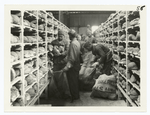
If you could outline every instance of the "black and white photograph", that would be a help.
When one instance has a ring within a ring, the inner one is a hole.
[[[55,110],[61,108],[67,109],[67,107],[75,108],[78,107],[82,112],[82,107],[96,107],[98,111],[101,111],[97,108],[105,107],[105,111],[109,109],[113,111],[122,111],[117,108],[126,108],[122,110],[137,111],[145,111],[146,105],[146,87],[145,82],[146,82],[145,51],[146,40],[145,29],[146,5],[128,6],[106,6],[93,6],[89,7],[79,6],[56,6],[42,5],[37,7],[33,5],[35,7],[24,5],[20,6],[10,5],[5,5],[5,18],[5,34],[7,38],[5,41],[5,98],[5,105],[6,111],[24,111],[23,108],[30,108],[29,110],[45,111],[44,108],[55,108]],[[36,109],[42,107],[43,109]],[[52,111],[50,109],[46,111]]]

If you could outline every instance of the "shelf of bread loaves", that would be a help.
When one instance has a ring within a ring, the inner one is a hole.
[[[32,43],[30,44],[34,43],[37,43],[37,30],[31,29],[25,27],[24,29],[23,36],[25,46],[27,43]]]
[[[46,29],[46,18],[44,13],[42,13],[37,17],[39,17],[38,20],[38,31],[44,32]]]
[[[130,27],[133,28],[131,27],[136,26],[140,24],[140,16],[139,11],[130,11],[126,14],[128,15],[127,20],[127,27],[130,28]]]
[[[25,27],[33,29],[37,29],[37,17],[36,17],[33,15],[28,14],[30,13],[24,12],[23,20],[24,24]]]
[[[127,94],[121,87],[118,83],[117,86],[121,92],[122,92],[125,97],[130,103],[132,106],[136,107],[137,106],[130,98]]]
[[[40,55],[38,60],[39,64],[39,67],[43,66],[47,63],[46,54],[42,54],[44,55]]]
[[[16,83],[21,80],[21,73],[22,69],[20,64],[16,64],[18,65],[13,65],[11,69],[11,74],[10,78],[11,82],[11,86],[12,86]]]
[[[135,101],[141,103],[137,100],[140,100],[138,99],[140,95],[140,75],[134,73],[135,71],[139,71],[140,73],[140,59],[129,57],[128,66],[128,74],[127,79],[129,80],[127,80],[129,88],[128,90],[128,94],[134,103]]]
[[[127,30],[127,34],[128,42],[136,43],[140,43],[140,27],[138,26],[139,27],[129,28]]]
[[[38,43],[45,43],[46,39],[46,32],[43,32],[39,31],[38,38]]]
[[[117,24],[117,21],[115,21],[111,24],[113,24],[113,29],[109,24],[105,24],[105,23],[103,24],[108,26],[103,27],[106,29],[101,30],[102,34],[106,35],[106,37],[105,39],[107,44],[105,45],[110,45],[110,41],[113,41],[113,47],[111,46],[114,52],[113,61],[114,59],[114,67],[115,69],[118,73],[120,82],[119,82],[118,86],[121,91],[133,107],[134,106],[138,106],[140,105],[138,99],[139,101],[139,97],[136,101],[134,98],[136,98],[140,95],[136,96],[138,95],[135,96],[137,90],[139,93],[140,91],[140,80],[139,75],[140,77],[140,71],[139,69],[135,69],[134,67],[130,70],[132,74],[131,78],[129,79],[128,80],[129,76],[128,74],[126,75],[127,68],[130,69],[130,64],[133,66],[135,65],[133,61],[129,64],[129,60],[126,59],[126,54],[135,60],[136,60],[136,64],[140,64],[140,62],[138,62],[140,59],[140,30],[139,23],[135,22],[138,20],[136,18],[138,14],[137,12],[131,12],[131,14],[129,15],[133,15],[135,16],[127,16],[126,12],[121,12],[123,13],[118,15],[120,16]],[[128,86],[126,86],[127,81],[136,91],[135,92],[132,88],[129,91]],[[129,95],[125,92],[130,92],[130,94]],[[126,27],[126,24],[131,25]],[[126,65],[126,61],[128,61],[127,63],[128,65]],[[119,40],[119,42],[117,41],[115,40]],[[126,50],[126,46],[128,47]],[[109,33],[113,32],[112,33],[112,34]],[[126,20],[127,17],[127,22]],[[114,20],[116,20],[115,18]],[[128,40],[128,44],[127,42]]]
[[[11,45],[10,52],[11,50],[11,69],[10,74],[11,86],[11,97],[10,99],[11,105],[16,106],[23,106],[34,105],[34,104],[48,85],[49,83],[47,79],[47,75],[49,70],[53,66],[52,59],[50,53],[51,52],[53,48],[50,44],[52,40],[54,40],[58,33],[58,28],[63,28],[67,30],[68,28],[65,26],[52,16],[50,12],[49,13],[44,11],[28,10],[22,12],[23,16],[21,16],[21,11],[16,10],[16,11],[12,10],[11,13]],[[24,78],[24,82],[22,78],[22,76]],[[24,88],[22,87],[24,84]]]
[[[47,23],[47,32],[52,33],[53,32],[55,28],[54,29],[54,24],[50,23]]]
[[[19,98],[22,98],[22,83],[23,82],[20,81],[16,82],[16,83],[12,85],[10,91],[11,89],[11,95],[10,99],[11,105],[15,105],[16,101],[18,101]],[[22,103],[20,103],[20,106],[22,106]]]
[[[26,90],[25,97],[25,105],[27,106],[32,105],[37,101],[38,97],[38,85],[36,82],[27,92]]]
[[[40,18],[46,20],[46,12],[42,10],[39,10],[38,13],[38,18]]]
[[[35,86],[32,88],[27,92],[26,93],[26,106],[27,106],[31,105],[29,106],[33,105],[34,105],[34,104],[38,99],[48,85],[50,83],[48,82],[43,82],[46,84],[42,84],[42,86],[39,91],[40,92],[36,93],[36,90],[35,90],[37,86],[36,87],[36,83]]]
[[[140,104],[140,92],[134,87],[130,84],[128,82],[127,87],[127,95],[129,96],[133,103],[135,103],[138,107]]]
[[[11,37],[10,41],[11,39],[10,43],[11,41],[11,45],[19,45],[22,41],[22,39],[21,34],[22,36],[21,28],[20,27],[12,26],[11,29]]]
[[[31,43],[33,44],[25,44],[24,49],[24,61],[32,60],[36,58],[37,56],[37,44]]]
[[[46,88],[48,86],[49,82],[45,82],[44,86],[43,84],[39,92],[39,95],[41,95]]]
[[[127,76],[129,80],[130,80],[132,84],[136,84],[136,87],[137,85],[140,89],[140,74],[136,73],[134,73],[135,71],[140,73],[140,70],[138,66],[140,66],[140,63],[138,62],[132,62],[134,61],[128,63],[128,76]]]
[[[28,91],[33,85],[37,83],[37,81],[36,81],[31,84],[25,87],[25,91]]]
[[[13,10],[12,12],[11,10],[11,22],[12,24],[21,25],[22,23],[20,22],[22,22],[21,18],[22,20],[21,16],[22,18],[21,13],[21,11],[17,10]]]
[[[128,47],[127,51],[128,49],[128,54],[131,58],[135,58],[140,59],[140,44],[136,43],[128,43]]]
[[[20,63],[21,59],[22,61],[21,56],[22,55],[21,46],[19,45],[14,45],[16,46],[11,46],[11,53],[10,51],[11,55],[11,65],[14,65]]]
[[[47,82],[46,76],[45,76],[41,78],[39,82],[39,90],[43,90],[42,89],[48,81]]]
[[[11,27],[13,28],[17,27],[15,28],[21,28],[21,25],[13,24],[12,22]]]
[[[19,97],[16,97],[15,101],[14,101],[9,105],[14,106],[23,106],[24,104],[22,98],[22,96],[17,96]]]
[[[25,10],[24,12],[28,14],[30,16],[34,16],[36,19],[37,15],[37,11],[35,10],[30,11],[32,10]]]
[[[25,91],[25,105],[29,105],[34,99],[38,93],[38,83],[37,82],[38,78],[37,74],[37,70],[32,73],[28,74],[29,75],[25,77],[25,82],[24,80],[25,85],[24,83]]]
[[[52,24],[53,26],[53,21],[54,17],[51,15],[50,16],[48,12],[47,14],[47,22],[48,24]]]
[[[38,100],[38,94],[34,94],[34,97],[33,94],[31,94],[31,97],[29,93],[24,94],[26,95],[26,101],[25,101],[25,104],[26,106],[31,106],[34,105],[36,101]],[[33,91],[33,93],[34,93],[34,90],[30,90]]]
[[[47,35],[47,42],[50,43],[54,40],[54,38],[53,34],[49,33]]]
[[[24,64],[24,73],[25,77],[29,75],[30,74],[31,74],[37,70],[38,68],[37,63],[37,59],[35,57],[34,59],[25,61]]]

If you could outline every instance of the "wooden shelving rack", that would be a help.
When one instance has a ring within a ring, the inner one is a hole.
[[[49,84],[50,78],[50,76],[48,76],[49,68],[48,64],[51,63],[49,58],[48,53],[50,53],[48,46],[51,41],[55,39],[56,39],[58,33],[58,29],[61,29],[67,32],[69,31],[69,28],[59,21],[53,17],[52,13],[48,12],[49,11],[35,10],[11,10],[10,12],[11,18],[13,14],[13,16],[12,20],[10,19],[12,21],[10,24],[11,33],[9,34],[11,35],[10,42],[10,52],[11,64],[10,68],[11,72],[10,77],[11,78],[10,85],[10,91],[11,96],[10,99],[10,105],[13,106],[30,106],[35,104],[36,102],[39,103],[39,99],[42,93],[45,91],[46,95],[48,94],[47,89]],[[17,51],[19,55],[19,57],[15,58],[16,54]],[[17,41],[12,38],[13,35],[13,37],[17,37]],[[15,95],[13,91],[17,92]],[[33,77],[35,77],[33,81],[32,82]]]
[[[107,45],[109,48],[113,50],[115,57],[114,55],[114,60],[113,69],[118,73],[118,77],[117,83],[118,91],[121,92],[123,98],[127,104],[127,106],[140,106],[140,53],[138,53],[138,54],[130,49],[132,47],[136,48],[137,46],[140,50],[140,40],[129,40],[129,35],[134,33],[135,34],[136,34],[138,30],[140,33],[140,22],[139,22],[133,26],[130,25],[130,22],[134,19],[138,18],[140,19],[141,12],[139,11],[115,11],[117,12],[111,15],[110,16],[106,22],[102,23],[99,27],[95,32],[99,36],[98,41],[103,44]],[[128,65],[128,61],[126,60],[131,60],[129,61],[134,62],[139,65],[138,69],[134,70],[129,70]],[[130,91],[133,88],[138,94],[138,96],[136,96],[136,99],[132,97]],[[134,76],[139,83],[137,85],[137,82],[134,82],[130,80],[131,76]],[[124,46],[124,49],[126,50],[121,51],[117,50],[117,46]],[[125,63],[123,63],[122,64],[121,59],[126,58]],[[125,69],[124,70],[123,72],[120,68],[120,67]],[[125,35],[123,39],[120,37],[123,35]]]

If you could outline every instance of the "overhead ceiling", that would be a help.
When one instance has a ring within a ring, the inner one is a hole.
[[[106,14],[115,13],[115,11],[60,11],[64,14]],[[51,12],[54,14],[52,15],[58,15],[59,13],[59,11],[48,11]]]

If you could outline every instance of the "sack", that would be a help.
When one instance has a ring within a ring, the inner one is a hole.
[[[83,60],[83,66],[91,66],[92,62],[94,61],[95,57],[92,53],[93,52],[88,52],[86,53],[82,56]]]
[[[90,79],[94,78],[92,77],[95,73],[95,70],[97,69],[88,67],[81,66],[81,68],[79,72],[79,79],[81,80]]]
[[[54,77],[53,75],[50,82],[49,91],[49,96],[52,97],[61,98],[70,97],[71,95],[70,96],[70,91],[68,82],[67,77],[65,72],[59,71],[55,71],[54,73]]]
[[[79,74],[79,80],[80,84],[79,82],[80,86],[80,90],[88,91],[92,91],[92,88],[95,82],[95,80],[93,78],[94,74],[95,76],[96,69],[95,68],[91,68],[82,66]]]
[[[95,85],[93,86],[91,96],[96,97],[104,98],[109,99],[113,99],[111,100],[116,99],[117,99],[117,92],[116,94],[117,86],[117,80],[114,75],[107,76],[106,74],[102,74],[104,75],[100,75],[98,79],[96,81]]]

